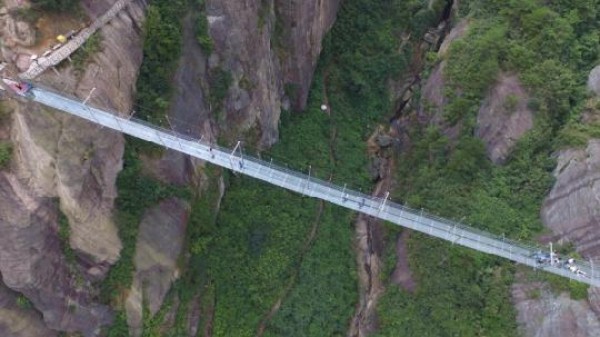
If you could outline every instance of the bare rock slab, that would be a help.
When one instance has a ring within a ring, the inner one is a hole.
[[[585,149],[572,149],[564,150],[558,153],[558,163],[554,173],[556,182],[545,200],[541,212],[542,220],[546,226],[562,238],[573,242],[581,254],[587,258],[600,256],[600,140],[590,140]]]
[[[570,299],[567,294],[562,294],[557,296],[553,294],[540,284],[527,284],[517,283],[513,285],[512,294],[518,314],[517,315],[517,320],[524,336],[541,337],[591,337],[600,335],[600,322],[586,301],[577,301]]]
[[[517,141],[522,136],[533,127],[533,112],[527,107],[528,96],[516,75],[506,74],[501,74],[497,81],[488,94],[479,110],[477,121],[477,126],[476,135],[483,140],[486,146],[487,153],[490,160],[496,164],[500,164],[504,162]]]
[[[136,270],[132,287],[126,302],[126,309],[130,330],[134,336],[139,336],[142,331],[142,323],[143,303],[147,303],[151,316],[159,310],[172,283],[178,276],[177,261],[183,246],[186,228],[191,207],[185,202],[176,198],[170,198],[162,202],[155,207],[146,212],[141,222],[136,247],[136,252],[134,262]]]

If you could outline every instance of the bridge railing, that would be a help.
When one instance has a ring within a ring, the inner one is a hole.
[[[298,188],[291,188],[282,183],[281,177],[292,177],[299,185],[304,184],[300,190],[303,194],[314,197],[318,197],[355,210],[370,215],[447,240],[451,242],[510,259],[517,262],[546,270],[559,275],[578,280],[600,287],[600,279],[589,262],[579,259],[574,264],[586,274],[575,274],[565,268],[565,264],[539,265],[534,256],[536,252],[549,250],[535,245],[509,239],[451,220],[439,217],[421,209],[416,209],[379,197],[371,196],[348,188],[343,188],[333,183],[292,170],[272,162],[263,160],[252,156],[244,155],[243,157],[235,156],[236,160],[251,162],[277,173],[271,182],[298,191]],[[116,119],[122,122],[130,121],[156,131],[156,137],[172,137],[184,141],[192,142],[227,154],[231,153],[231,149],[207,142],[148,122],[134,117],[130,118],[120,117],[117,112],[102,108],[102,111],[110,114]],[[73,96],[60,93],[48,88],[43,89],[81,103],[81,99]],[[242,166],[233,166],[229,169],[246,174],[250,173]],[[167,139],[163,138],[162,142],[167,144]]]

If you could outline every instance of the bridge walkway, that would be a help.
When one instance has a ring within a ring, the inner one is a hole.
[[[56,66],[72,54],[79,48],[99,29],[111,20],[125,7],[130,4],[133,0],[117,0],[108,11],[96,20],[88,27],[82,30],[70,40],[46,57],[41,57],[31,63],[28,69],[19,75],[20,78],[30,80],[38,76],[50,67]]]
[[[307,196],[321,199],[340,206],[378,218],[435,237],[482,252],[494,255],[594,286],[600,286],[600,277],[590,262],[578,260],[574,263],[583,273],[575,274],[562,265],[538,264],[535,255],[541,248],[513,241],[449,220],[438,217],[419,210],[415,210],[383,198],[374,197],[333,184],[250,156],[236,154],[233,150],[209,144],[162,128],[137,119],[119,117],[117,113],[113,113],[86,105],[77,98],[69,98],[61,94],[35,86],[32,90],[34,101],[79,117],[102,126],[178,151],[228,169]]]

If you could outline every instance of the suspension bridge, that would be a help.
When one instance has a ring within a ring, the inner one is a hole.
[[[34,85],[27,95],[31,100],[52,108],[63,111],[104,127],[175,150],[225,168],[307,196],[316,198],[393,223],[397,225],[479,251],[508,259],[512,261],[594,286],[600,286],[600,275],[594,269],[593,262],[580,260],[560,262],[554,257],[552,251],[542,252],[540,248],[514,241],[418,210],[413,209],[388,200],[389,193],[383,198],[370,196],[311,176],[284,168],[268,161],[242,154],[239,141],[234,149],[225,148],[166,129],[135,118],[120,117],[118,113],[90,106],[83,100],[56,92],[50,89]]]

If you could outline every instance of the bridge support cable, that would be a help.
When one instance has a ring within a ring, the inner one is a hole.
[[[595,286],[600,286],[600,280],[592,270],[592,261],[575,261],[582,273],[576,274],[558,264],[540,265],[534,257],[539,248],[507,240],[495,235],[420,211],[414,210],[388,200],[389,194],[384,199],[377,198],[355,191],[347,189],[346,185],[341,188],[327,181],[289,170],[269,162],[251,156],[239,157],[233,155],[240,146],[240,141],[233,150],[202,142],[188,136],[180,135],[176,133],[134,118],[122,118],[116,114],[84,105],[79,99],[67,97],[39,87],[34,87],[32,91],[34,101],[79,117],[94,123],[186,154],[211,163],[287,189],[300,194],[304,193],[310,187],[310,196],[356,211],[438,238],[479,251],[508,259],[513,261]],[[233,159],[239,160],[240,166],[233,165]]]

